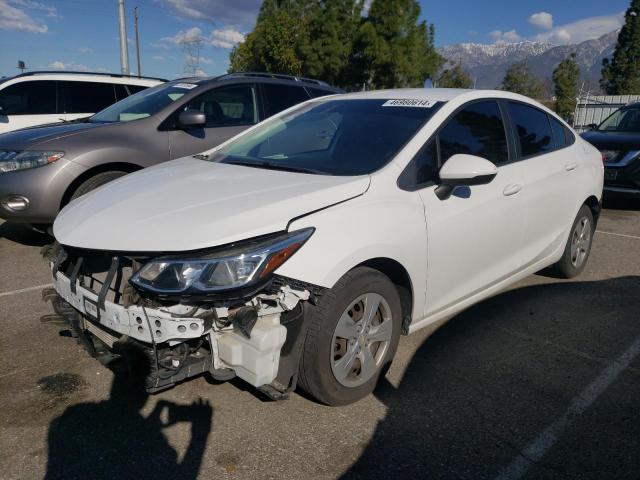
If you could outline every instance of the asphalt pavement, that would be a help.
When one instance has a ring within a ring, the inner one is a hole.
[[[48,239],[19,225],[0,222],[0,471],[0,479],[63,478],[286,479],[452,478],[473,479],[579,479],[640,478],[640,202],[618,199],[607,201],[598,227],[589,264],[582,276],[568,281],[535,274],[506,291],[463,312],[439,328],[403,337],[393,366],[374,394],[352,406],[336,408],[322,406],[296,393],[286,402],[270,402],[239,380],[219,384],[202,376],[152,397],[131,392],[114,374],[91,358],[62,329],[40,323],[40,316],[50,313],[50,306],[41,301],[40,292],[51,280],[38,250]]]

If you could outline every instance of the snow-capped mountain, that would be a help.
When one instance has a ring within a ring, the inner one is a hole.
[[[602,60],[612,54],[617,38],[618,32],[614,31],[595,39],[586,41],[576,44],[557,46],[547,43],[526,41],[514,43],[486,44],[463,43],[440,48],[439,52],[450,64],[460,62],[464,68],[476,82],[476,88],[494,88],[500,85],[508,66],[513,63],[525,61],[530,70],[538,77],[550,81],[554,69],[560,61],[574,53],[586,86],[592,90],[597,89],[599,83]]]

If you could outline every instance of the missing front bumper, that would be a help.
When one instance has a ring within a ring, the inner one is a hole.
[[[51,261],[53,288],[46,296],[53,304],[57,314],[64,319],[86,350],[105,364],[120,359],[129,359],[134,351],[141,353],[135,356],[140,364],[146,358],[145,383],[148,391],[153,392],[167,388],[187,378],[208,372],[221,381],[236,375],[275,399],[285,398],[296,385],[298,362],[305,331],[303,303],[309,298],[309,292],[280,283],[272,291],[260,293],[238,305],[218,306],[202,303],[196,305],[160,304],[139,299],[135,304],[125,305],[120,301],[124,295],[110,291],[123,282],[120,273],[106,275],[95,289],[83,274],[82,260],[67,264],[63,262]],[[257,317],[250,331],[242,331],[233,320],[244,309],[252,309]]]

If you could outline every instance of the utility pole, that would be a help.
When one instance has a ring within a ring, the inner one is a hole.
[[[125,11],[124,0],[118,0],[119,16],[119,23],[120,45],[121,69],[121,73],[124,75],[129,75],[129,63],[128,54],[127,37],[126,30]]]
[[[138,18],[138,9],[137,5],[134,9],[134,27],[135,31],[136,49],[137,67],[137,71],[138,77],[141,77],[141,67],[140,52],[139,41]]]

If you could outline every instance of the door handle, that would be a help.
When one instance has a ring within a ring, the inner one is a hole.
[[[505,186],[503,190],[503,194],[506,196],[510,196],[516,194],[522,189],[522,185],[520,184],[510,184],[506,186]]]
[[[565,164],[565,168],[567,171],[571,171],[577,168],[578,165],[577,162],[569,162]]]

